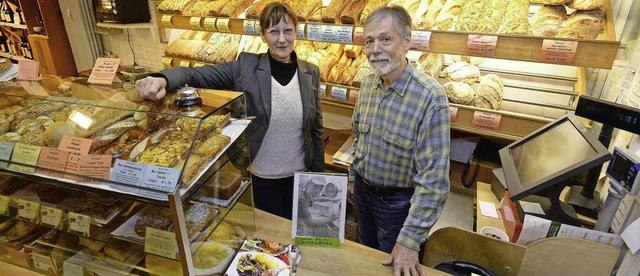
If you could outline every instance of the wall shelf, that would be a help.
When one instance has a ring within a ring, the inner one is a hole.
[[[5,52],[0,52],[0,57],[2,57],[14,60],[21,61],[30,61],[30,59],[27,59],[21,56],[12,55],[12,54]]]

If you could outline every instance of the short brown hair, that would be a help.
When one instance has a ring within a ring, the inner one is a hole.
[[[266,6],[261,12],[259,22],[262,33],[268,28],[278,23],[282,19],[287,15],[291,20],[292,25],[296,28],[298,23],[297,18],[293,11],[287,4],[280,2],[272,2]]]

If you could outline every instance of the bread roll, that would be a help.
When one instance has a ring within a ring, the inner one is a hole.
[[[358,24],[360,25],[364,25],[364,21],[365,21],[367,16],[373,11],[379,8],[379,7],[386,6],[389,2],[389,0],[369,0],[363,9],[363,10],[360,16]]]
[[[464,82],[470,84],[475,83],[480,75],[480,71],[477,67],[466,62],[460,62],[449,65],[444,71],[444,75],[447,80],[457,82]]]
[[[488,74],[481,78],[480,84],[480,88],[476,91],[476,98],[482,98],[475,101],[481,106],[475,105],[478,107],[487,108],[485,104],[489,103],[489,108],[497,111],[500,107],[502,102],[504,85],[501,79],[498,75],[492,74]]]
[[[530,5],[529,0],[511,0],[507,6],[505,17],[502,27],[499,31],[500,34],[525,35],[530,35],[528,16],[529,10]]]
[[[454,19],[461,13],[462,8],[466,1],[464,0],[447,0],[444,4],[440,12],[436,18],[436,25],[439,30],[449,30],[453,24]]]
[[[549,37],[555,37],[558,33],[561,24],[567,19],[566,8],[562,5],[555,5],[553,6],[545,5],[540,7],[533,17],[531,21],[531,33],[536,36]]]
[[[574,9],[579,10],[594,10],[601,9],[604,5],[604,0],[575,0],[568,3],[567,6]]]
[[[444,64],[445,59],[443,54],[437,53],[432,53],[424,52],[420,57],[417,62],[416,68],[426,73],[432,77],[432,78],[437,79],[442,68]]]
[[[443,88],[449,100],[455,103],[466,105],[472,105],[474,101],[475,94],[473,90],[469,84],[462,82],[448,82],[443,85]]]
[[[355,23],[360,21],[360,17],[363,10],[368,1],[369,0],[352,0],[348,6],[343,10],[340,16],[340,22],[343,24],[355,24]]]
[[[570,15],[558,32],[558,37],[567,38],[592,39],[596,39],[602,30],[604,18],[604,13],[599,10],[584,11],[578,10]]]
[[[572,1],[573,0],[530,0],[530,3],[540,4],[549,5],[563,5],[568,3]]]

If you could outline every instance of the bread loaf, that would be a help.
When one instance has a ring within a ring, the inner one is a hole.
[[[207,7],[210,2],[210,0],[197,0],[188,10],[184,11],[183,10],[183,15],[196,16],[200,16],[207,15]]]
[[[466,62],[460,62],[449,65],[444,71],[444,75],[447,80],[457,82],[464,82],[470,84],[475,83],[480,75],[480,71],[477,67]]]
[[[369,0],[363,9],[358,22],[359,25],[364,25],[364,21],[365,21],[367,16],[373,11],[379,8],[379,7],[386,6],[389,2],[389,0]]]
[[[430,3],[431,5],[432,0],[421,0],[418,4],[417,8],[416,8],[415,12],[411,13],[410,11],[410,13],[412,20],[412,28],[415,29],[421,29],[424,24],[424,21],[429,8]]]
[[[435,25],[437,16],[438,16],[444,6],[445,2],[445,0],[433,0],[430,5],[428,10],[424,18],[424,24],[420,26],[422,27],[420,28],[427,29],[432,29]]]
[[[474,101],[475,94],[473,90],[469,84],[462,82],[447,82],[442,86],[447,96],[450,101],[459,104],[468,105],[472,105]]]
[[[439,30],[449,30],[453,26],[453,22],[456,17],[461,13],[462,8],[466,1],[464,0],[447,0],[444,4],[440,12],[436,18],[436,25]]]
[[[234,0],[222,8],[218,16],[223,17],[230,17],[234,18],[237,17],[249,7],[253,1],[254,0],[245,0],[237,1],[239,0]]]
[[[269,3],[276,2],[276,0],[260,0],[251,5],[244,16],[248,19],[259,19],[260,15],[262,11]]]
[[[340,0],[332,0],[322,15],[322,22],[329,23],[338,23],[340,20],[340,15],[345,8],[346,8],[349,3],[348,1]]]
[[[352,80],[351,86],[359,87],[365,77],[372,74],[370,68],[367,63],[364,64],[358,69]]]
[[[455,27],[455,30],[461,32],[476,32],[480,24],[480,17],[482,12],[486,7],[490,1],[482,0],[470,0],[465,3],[459,16],[458,21]]]
[[[481,14],[480,19],[480,25],[477,31],[484,33],[495,33],[498,31],[506,12],[507,0],[490,0],[488,5],[485,9]]]
[[[529,10],[530,5],[529,0],[511,0],[507,6],[505,17],[502,27],[499,31],[500,34],[525,35],[530,35],[528,16]]]
[[[426,73],[432,77],[432,78],[437,79],[442,68],[444,64],[445,59],[443,54],[436,53],[432,53],[424,52],[420,57],[417,62],[416,68]]]
[[[364,8],[368,1],[369,0],[352,0],[348,6],[343,10],[340,16],[340,22],[343,24],[354,24],[357,22],[359,22],[361,14]]]
[[[593,10],[587,11],[577,10],[569,16],[558,32],[558,37],[567,38],[592,39],[596,39],[602,30],[604,18],[604,13],[599,10]]]
[[[322,22],[322,17],[325,12],[327,8],[328,7],[321,7],[317,9],[307,18],[307,21],[312,22]]]
[[[604,5],[604,0],[573,0],[566,5],[569,7],[578,10],[594,10],[601,9]]]
[[[476,93],[476,107],[487,108],[487,103],[489,104],[489,108],[497,111],[500,107],[502,102],[504,85],[501,79],[498,75],[492,74],[488,74],[481,78],[480,85]]]
[[[566,8],[562,5],[545,5],[540,7],[533,17],[531,21],[531,33],[536,36],[549,37],[555,37],[558,33],[561,24],[567,19]]]
[[[73,126],[65,121],[66,122],[54,122],[44,133],[44,140],[46,144],[50,147],[57,148],[61,140],[64,135],[73,135],[74,131]]]
[[[315,11],[320,8],[322,4],[322,0],[310,0],[305,2],[300,6],[298,11],[296,11],[296,17],[297,15],[299,21],[308,21],[308,19],[313,13]]]
[[[572,1],[573,0],[530,0],[530,3],[540,4],[549,5],[563,5],[568,3]]]

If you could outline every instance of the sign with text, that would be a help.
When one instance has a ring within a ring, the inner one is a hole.
[[[117,71],[120,62],[120,58],[97,58],[96,62],[90,74],[88,81],[89,83],[98,84],[105,84],[110,85],[113,81]]]
[[[331,90],[331,97],[335,99],[342,100],[347,100],[347,93],[348,89],[344,87],[333,86]]]
[[[11,155],[13,151],[14,145],[13,143],[5,142],[0,142],[0,160],[10,161]]]
[[[356,44],[364,44],[364,31],[363,27],[359,26],[354,28],[354,36],[353,43]]]
[[[87,154],[90,148],[93,141],[90,139],[66,135],[61,139],[58,149],[65,151],[70,153],[68,154],[64,171],[71,174],[65,174],[65,178],[67,178],[78,181],[84,179],[75,175],[81,175],[80,167],[80,159],[83,154]]]
[[[39,221],[40,203],[38,202],[33,202],[22,199],[18,199],[18,217],[29,221],[33,223],[38,223]]]
[[[322,33],[321,33],[323,25],[313,24],[307,24],[307,39],[310,40],[316,40],[318,41],[322,39]]]
[[[542,62],[561,64],[566,64],[568,65],[573,63],[578,45],[578,41],[567,41],[548,39],[544,39],[540,52],[538,60]]]
[[[468,36],[466,48],[466,54],[470,55],[488,57],[494,57],[496,53],[496,49],[498,38],[498,36],[490,35],[479,35],[469,34]]]
[[[69,228],[72,233],[75,232],[76,234],[80,234],[86,237],[90,236],[90,222],[91,218],[88,216],[72,212],[68,212],[69,220]]]
[[[337,42],[338,40],[338,33],[337,31],[339,26],[329,25],[322,25],[321,30],[321,39],[322,41],[331,42]]]
[[[299,39],[305,39],[305,25],[304,23],[300,23],[297,25],[296,32],[296,38]]]
[[[26,60],[22,60],[18,62],[18,72],[17,79],[20,80],[38,80],[39,72],[39,62],[35,61]]]
[[[198,30],[202,29],[201,22],[202,18],[197,16],[192,16],[189,21],[189,24],[192,29]]]
[[[166,69],[167,68],[171,68],[173,58],[169,57],[163,57],[162,60],[163,67]]]
[[[188,60],[180,60],[179,65],[179,67],[190,67],[190,61]]]
[[[51,256],[46,256],[35,252],[31,252],[30,255],[33,262],[34,269],[35,268],[44,271],[50,272],[54,273],[53,272],[57,271],[57,269],[53,261]]]
[[[411,32],[411,49],[414,50],[424,51],[428,51],[430,46],[430,42],[431,32],[429,31],[417,31],[417,30]]]
[[[64,172],[69,152],[63,151],[55,148],[43,147],[41,150],[38,162],[38,167],[37,172],[43,174],[55,177],[64,177]]]
[[[338,28],[334,28],[337,33],[337,42],[349,44],[353,44],[353,33],[354,29],[353,26],[334,26]]]
[[[174,168],[170,168],[164,167],[147,165],[144,174],[141,186],[149,189],[162,191],[167,192],[173,192],[179,180],[180,170]]]
[[[134,185],[138,186],[141,185],[146,167],[145,165],[119,159],[116,159],[111,174],[110,179],[116,182]]]
[[[63,214],[62,210],[46,206],[41,206],[40,209],[41,224],[46,225],[52,227],[56,229],[62,229],[64,225],[60,222],[62,222]]]
[[[229,18],[218,18],[216,21],[216,27],[219,32],[230,32],[229,25]]]
[[[326,97],[326,84],[320,84],[320,96],[322,97]]]
[[[245,34],[248,35],[257,35],[256,28],[255,28],[257,21],[255,20],[244,20],[243,23],[243,29]]]
[[[204,19],[204,29],[208,31],[217,31],[216,26],[216,18],[208,17]]]
[[[37,163],[41,148],[40,146],[27,145],[20,143],[16,143],[12,154],[11,161],[28,165],[35,166]],[[11,164],[9,167],[13,169],[25,172],[34,173],[36,168],[31,167],[23,166],[15,164]]]
[[[498,130],[500,125],[501,117],[501,116],[502,115],[493,113],[480,111],[475,111],[473,115],[472,124],[473,126],[491,129],[494,130]]]
[[[172,27],[172,15],[162,15],[161,21],[163,26],[166,27]]]
[[[79,162],[79,166],[80,174],[89,177],[98,179],[109,180],[110,174],[112,155],[96,155],[86,154],[81,156]],[[98,181],[96,180],[92,180],[86,179],[89,181]]]
[[[351,89],[348,94],[348,100],[349,102],[356,103],[359,95],[359,90],[357,89]]]
[[[177,242],[174,233],[170,232],[147,227],[145,234],[145,243],[144,248],[145,252],[153,254],[172,259],[176,259]]]

